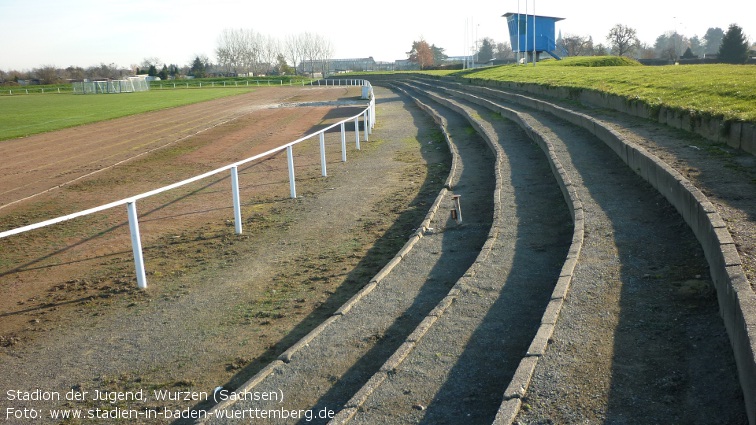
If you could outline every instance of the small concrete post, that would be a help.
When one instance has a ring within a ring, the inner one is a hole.
[[[138,288],[145,289],[147,285],[142,248],[139,229],[138,217],[136,207],[136,201],[127,202],[127,211],[132,242],[132,247],[135,265]]]
[[[238,166],[233,166],[231,169],[232,194],[233,200],[234,213],[235,233],[238,234],[242,234],[242,224],[241,215],[240,198],[239,191],[238,170]]]
[[[290,198],[296,198],[296,190],[294,168],[293,155],[293,151],[292,146],[287,146],[287,156],[288,168],[290,184]]]
[[[460,199],[461,195],[453,195],[452,200],[454,204],[454,209],[451,210],[452,214],[452,218],[456,220],[456,222],[458,225],[462,223],[462,215],[461,210]]]
[[[341,142],[342,158],[342,162],[346,162],[347,158],[346,147],[346,135],[345,124],[343,121],[340,126],[341,132]]]
[[[357,150],[360,150],[360,143],[359,124],[359,116],[358,116],[354,118],[355,134],[355,138],[356,146]]]
[[[325,143],[324,132],[321,132],[319,135],[320,154],[321,160],[321,173],[323,177],[327,177],[327,169],[326,160]]]
[[[367,108],[363,113],[364,134],[364,138],[366,142],[369,141],[369,130],[370,126],[368,121],[368,117]]]

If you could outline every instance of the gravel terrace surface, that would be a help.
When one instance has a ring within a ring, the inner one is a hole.
[[[719,314],[704,255],[692,233],[672,207],[593,135],[549,115],[506,103],[524,116],[526,121],[550,140],[577,190],[586,215],[585,242],[562,313],[545,356],[540,359],[517,421],[523,424],[572,423],[744,423],[746,419],[731,350]],[[437,234],[426,236],[377,288],[315,338],[287,364],[280,363],[256,389],[290,388],[293,382],[304,383],[303,399],[317,400],[297,404],[297,408],[333,409],[358,402],[353,423],[490,423],[514,369],[527,348],[548,298],[550,266],[558,276],[559,258],[564,258],[569,238],[569,219],[561,196],[540,152],[527,142],[514,148],[523,133],[487,111],[467,104],[468,115],[483,125],[504,149],[502,199],[517,199],[516,205],[504,203],[501,213],[506,219],[490,253],[464,281],[463,290],[410,351],[399,349],[408,330],[383,332],[387,321],[418,323],[444,291],[428,298],[419,288],[422,267],[463,266],[445,261],[435,263],[433,254],[444,247],[432,244]],[[461,137],[459,117],[445,110],[450,134]],[[378,369],[395,348],[401,363]],[[320,396],[308,395],[310,388],[316,388]],[[413,302],[413,310],[397,315]],[[465,139],[452,137],[460,148]],[[236,410],[253,404],[236,403]],[[446,97],[459,95],[452,90],[445,93]]]
[[[112,407],[140,409],[193,409],[197,402],[154,400],[151,390],[211,392],[218,384],[234,389],[330,314],[367,282],[361,275],[373,276],[396,251],[394,237],[405,240],[412,231],[403,217],[415,215],[414,226],[419,224],[442,185],[449,154],[428,116],[414,109],[406,109],[398,108],[404,129],[385,138],[380,135],[381,122],[370,142],[363,142],[361,152],[355,151],[353,135],[350,131],[347,163],[340,162],[338,132],[327,135],[329,178],[321,179],[317,149],[297,148],[299,198],[287,199],[288,185],[277,176],[285,176],[285,158],[276,158],[246,172],[246,183],[259,189],[251,198],[248,187],[244,201],[245,234],[234,236],[227,218],[199,226],[196,234],[186,229],[167,235],[168,243],[147,255],[165,262],[177,255],[191,264],[170,275],[151,274],[148,291],[57,303],[16,314],[27,324],[23,338],[5,339],[0,347],[0,388],[21,390],[70,391],[148,391],[146,403],[69,402],[53,403],[1,399],[0,407],[47,409]],[[231,121],[228,126],[249,128],[250,133],[230,135],[253,145],[256,133],[271,134],[274,129],[254,127],[255,118],[247,117]],[[135,419],[132,423],[169,423],[173,420]],[[302,116],[308,111],[291,108],[292,115]],[[387,93],[380,102],[392,102],[393,94]],[[441,181],[427,169],[440,169]],[[272,197],[259,192],[271,186]],[[148,270],[166,270],[154,263]],[[341,112],[335,109],[328,115],[338,117]],[[223,189],[230,187],[227,180],[221,182]],[[391,251],[387,258],[381,251]],[[254,178],[262,170],[265,175]]]
[[[438,303],[475,260],[487,236],[492,218],[493,170],[493,155],[483,141],[465,125],[453,131],[459,139],[460,159],[453,184],[456,194],[462,195],[464,223],[458,228],[448,213],[453,206],[450,195],[444,198],[429,231],[379,285],[343,316],[339,316],[305,347],[293,356],[290,363],[280,365],[252,391],[266,392],[283,389],[286,409],[328,409],[338,412],[396,350],[406,338]],[[410,112],[421,113],[407,97],[398,96],[381,101],[381,118],[393,124],[380,135],[390,140],[403,139],[416,131],[412,123]],[[252,401],[240,401],[227,409],[241,411],[251,408],[277,408],[278,402],[263,403]],[[209,423],[234,423],[233,419],[220,419]],[[311,423],[326,423],[317,419]]]
[[[672,207],[601,142],[587,132],[546,114],[507,104],[525,115],[528,122],[549,137],[578,192],[586,217],[585,240],[570,291],[546,355],[540,359],[518,419],[520,423],[613,423],[719,423],[738,424],[746,421],[732,353],[718,310],[703,253],[692,233]]]
[[[384,231],[379,214],[429,206],[443,181],[422,181],[424,174],[409,165],[420,155],[429,168],[448,166],[448,150],[430,118],[406,94],[376,86],[380,122],[363,154],[370,160],[346,162],[321,181],[306,181],[304,194],[297,200],[278,201],[293,211],[283,224],[255,234],[258,244],[232,240],[220,266],[197,271],[157,297],[125,298],[131,304],[77,304],[81,317],[49,328],[32,339],[3,346],[0,387],[71,389],[193,388],[211,392],[210,381],[234,390],[268,363],[270,372],[248,390],[283,394],[284,401],[240,401],[224,408],[228,413],[258,408],[339,412],[379,372],[386,376],[361,402],[353,423],[491,423],[512,374],[535,332],[571,239],[571,224],[567,208],[542,152],[512,123],[464,100],[458,85],[436,82],[413,92],[445,119],[460,160],[450,186],[461,196],[464,223],[459,226],[450,218],[451,192],[443,197],[430,229],[387,276],[347,312],[331,316],[318,335],[284,361],[273,359],[327,316],[373,277],[351,274],[351,258],[361,256],[356,235]],[[532,127],[548,137],[576,189],[585,211],[585,240],[569,292],[546,354],[540,358],[517,420],[521,424],[654,424],[658,423],[737,424],[747,423],[734,362],[700,245],[676,211],[596,137],[552,116],[509,103],[503,94],[493,100],[521,113]],[[751,283],[755,277],[756,164],[753,157],[718,146],[686,133],[603,110],[589,111],[685,174],[716,204],[737,244]],[[454,300],[394,369],[381,369],[451,290]],[[482,125],[502,154],[498,163],[501,180],[496,194],[496,156],[463,116],[429,99],[428,93],[442,93]],[[280,296],[288,307],[257,316],[252,307]],[[399,192],[425,189],[411,205],[390,205]],[[301,317],[291,312],[314,301],[316,311]],[[262,423],[327,423],[327,419],[289,420]],[[332,278],[342,283],[325,291],[319,285]],[[262,348],[257,340],[274,340],[280,332],[280,342]],[[501,211],[494,210],[494,195],[502,197]],[[239,419],[216,419],[212,423],[239,423]],[[329,268],[316,261],[344,261]],[[289,290],[293,281],[300,292],[275,295]],[[293,329],[285,329],[283,323],[296,323]],[[459,292],[451,289],[462,278]]]
[[[455,100],[454,104],[466,111],[466,116],[479,121],[495,147],[500,158],[498,174],[501,178],[498,196],[502,201],[494,219],[491,250],[481,253],[472,272],[468,272],[460,285],[461,293],[422,338],[416,347],[374,392],[356,415],[351,423],[368,424],[382,423],[389,424],[412,423],[436,424],[491,423],[501,402],[501,396],[538,328],[542,314],[566,256],[572,237],[571,219],[545,157],[539,147],[515,124],[481,107]],[[435,112],[447,118],[449,129],[466,128],[465,117],[434,103]],[[460,153],[464,158],[463,142],[458,142]],[[457,186],[454,191],[462,191],[463,187]]]

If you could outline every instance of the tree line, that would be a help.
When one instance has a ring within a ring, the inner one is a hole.
[[[637,59],[660,59],[675,61],[681,58],[688,59],[710,57],[716,57],[718,62],[736,64],[743,64],[748,60],[750,47],[748,40],[741,27],[735,24],[730,25],[726,32],[717,27],[709,28],[702,37],[694,36],[689,38],[674,31],[670,31],[658,36],[653,45],[641,42],[637,36],[637,32],[634,28],[617,23],[610,31],[606,38],[607,44],[594,44],[592,38],[572,34],[568,34],[561,38],[557,43],[568,56],[612,55],[633,57]]]
[[[658,36],[653,46],[639,41],[636,30],[628,26],[618,24],[613,27],[606,37],[606,43],[594,43],[593,37],[570,34],[560,36],[556,41],[557,53],[563,56],[604,56],[608,55],[629,56],[638,59],[662,59],[675,61],[680,58],[688,59],[716,56],[718,62],[740,64],[747,62],[750,49],[748,41],[740,26],[732,24],[726,32],[719,28],[709,28],[702,37],[695,36],[688,38],[674,31],[668,32]],[[408,59],[421,69],[436,68],[449,61],[443,49],[422,39],[413,42],[411,50],[407,53]],[[514,60],[515,56],[509,42],[499,43],[490,38],[484,38],[476,42],[472,60],[478,64],[488,63],[493,60]]]
[[[333,55],[334,51],[332,43],[322,35],[306,32],[290,35],[283,40],[262,34],[250,29],[224,29],[217,39],[214,54],[214,60],[203,54],[196,55],[184,66],[163,63],[159,58],[145,58],[140,64],[123,67],[113,64],[102,64],[85,68],[74,66],[63,68],[47,65],[28,71],[0,71],[0,83],[11,83],[29,79],[36,79],[43,84],[55,84],[68,81],[121,79],[127,76],[144,74],[165,79],[187,76],[202,78],[214,75],[227,76],[278,75],[293,75],[303,72],[306,64],[308,73],[328,71],[328,61]]]
[[[10,83],[25,79],[38,79],[41,84],[54,84],[66,81],[117,79],[136,74],[145,74],[165,79],[186,76],[201,78],[213,75],[233,76],[313,74],[317,72],[326,75],[334,51],[332,43],[321,35],[307,32],[291,35],[282,40],[247,29],[224,29],[217,38],[214,61],[205,55],[195,55],[187,65],[165,64],[157,58],[147,58],[140,64],[126,68],[113,64],[102,64],[86,68],[71,66],[63,69],[48,65],[28,71],[0,71],[0,83]],[[572,34],[561,35],[556,41],[558,53],[567,56],[598,56],[609,55],[628,56],[640,59],[663,59],[673,61],[715,55],[720,63],[745,63],[749,56],[749,43],[740,26],[732,24],[726,32],[719,28],[709,28],[703,36],[686,37],[675,31],[667,32],[657,37],[653,46],[639,41],[636,29],[617,23],[606,37],[606,43],[594,43],[592,37]],[[444,49],[421,38],[413,42],[406,59],[420,69],[439,67],[449,62]],[[489,37],[476,41],[473,60],[477,63],[487,63],[493,60],[514,60],[515,55],[508,42],[497,42]]]

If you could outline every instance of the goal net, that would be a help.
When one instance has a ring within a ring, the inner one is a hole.
[[[74,94],[89,94],[112,93],[128,93],[145,91],[149,91],[149,84],[144,77],[128,77],[127,79],[117,80],[90,81],[78,82],[73,83]]]

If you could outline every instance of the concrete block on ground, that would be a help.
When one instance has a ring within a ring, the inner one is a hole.
[[[522,401],[518,398],[513,399],[504,400],[500,406],[494,419],[493,425],[511,425],[515,420],[520,410]]]
[[[407,341],[402,344],[382,366],[380,371],[387,373],[391,372],[397,369],[406,357],[414,350],[416,343],[413,341]]]
[[[648,152],[644,150],[644,157],[642,162],[643,176],[646,181],[653,187],[656,188],[657,186],[657,170],[660,168],[658,163],[660,160]]]
[[[741,147],[741,139],[743,128],[743,123],[739,122],[731,122],[729,126],[729,131],[727,135],[727,145],[733,148],[740,149]]]
[[[541,324],[547,324],[554,325],[556,324],[564,302],[564,298],[556,298],[550,300],[546,308],[542,317]]]
[[[358,411],[358,407],[349,407],[343,409],[336,414],[328,423],[330,425],[345,425],[355,416]]]
[[[395,257],[384,266],[376,275],[373,280],[379,283],[384,278],[401,262],[402,258],[400,257]]]
[[[524,357],[521,361],[504,393],[504,400],[516,399],[520,399],[524,397],[528,388],[538,360],[538,357]]]
[[[526,356],[543,356],[547,349],[554,331],[554,324],[542,324],[539,328],[530,345],[526,353]]]
[[[311,341],[330,325],[341,317],[340,315],[332,315],[314,329],[279,356],[278,359],[286,363],[289,363],[297,352],[308,346]]]
[[[333,315],[344,315],[348,313],[361,299],[374,290],[378,283],[375,281],[371,281],[349,300],[336,311]]]
[[[756,155],[756,125],[752,123],[744,123],[741,130],[741,136],[740,147],[742,150],[750,153]]]
[[[438,319],[438,316],[429,315],[423,320],[407,338],[407,342],[418,342],[422,338]]]
[[[552,293],[551,298],[552,300],[557,299],[566,299],[569,292],[570,287],[572,278],[571,276],[561,276],[558,280]]]
[[[571,276],[577,264],[578,260],[577,258],[570,258],[568,257],[565,262],[562,268],[560,273],[560,277],[567,276]]]
[[[345,405],[345,408],[358,408],[364,404],[370,396],[383,382],[387,378],[387,374],[384,372],[377,372],[369,379],[367,383],[360,388]]]

